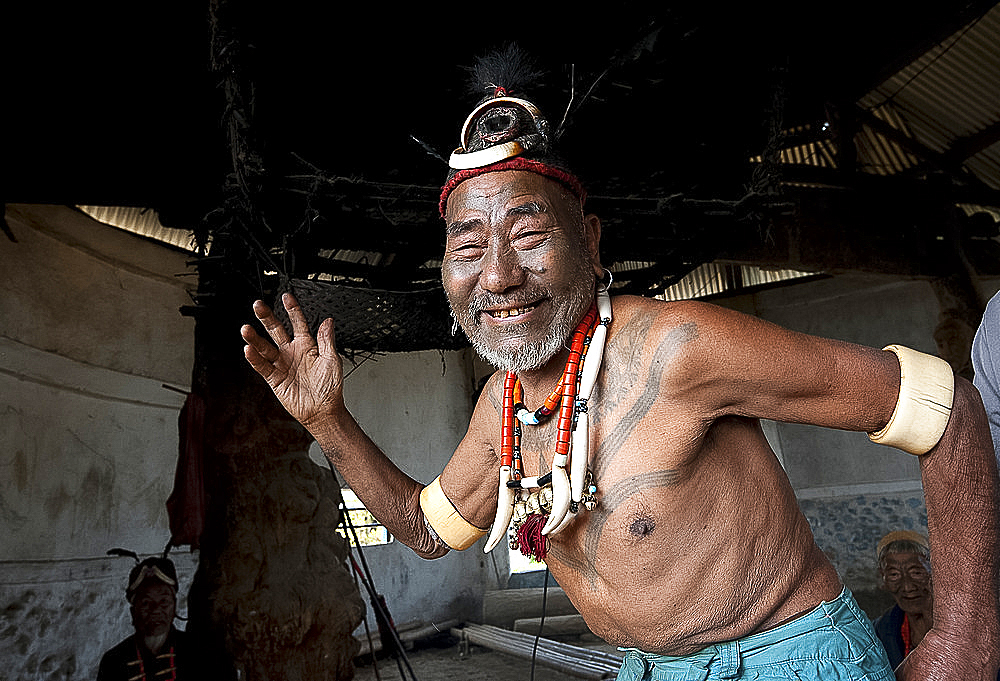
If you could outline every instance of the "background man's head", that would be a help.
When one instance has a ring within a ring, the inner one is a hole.
[[[879,572],[883,586],[893,597],[900,608],[905,612],[929,613],[931,608],[931,571],[929,543],[923,535],[910,531],[897,531],[888,534],[880,540],[877,549]]]
[[[134,567],[130,573],[126,594],[130,607],[133,625],[138,633],[145,637],[158,636],[166,633],[172,624],[176,611],[177,576],[175,567],[168,558],[148,558]]]

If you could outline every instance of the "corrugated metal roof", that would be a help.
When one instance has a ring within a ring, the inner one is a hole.
[[[112,226],[192,252],[196,251],[192,233],[187,230],[166,227],[161,224],[157,212],[151,209],[131,207],[101,206],[90,206],[79,205],[75,207],[98,221]]]
[[[1000,126],[1000,27],[1000,4],[982,17],[938,44],[889,78],[858,101],[858,106],[872,116],[928,150],[944,156],[958,153],[966,140]],[[878,175],[893,175],[918,167],[925,162],[901,143],[880,131],[876,125],[862,121],[854,138],[857,168],[861,172]],[[1000,190],[1000,142],[995,141],[951,159],[992,188]],[[831,137],[781,149],[780,160],[783,164],[830,168],[837,168],[837,144]],[[785,131],[792,138],[810,133],[808,127]]]
[[[1000,123],[1000,24],[1000,4],[983,16],[928,51],[875,88],[858,102],[861,107],[905,130],[916,140],[933,151],[947,153],[963,141]],[[1000,190],[1000,142],[994,142],[988,146],[959,161],[987,185]],[[905,129],[891,119],[893,115],[905,122]]]
[[[818,273],[792,270],[763,269],[755,266],[714,263],[707,263],[698,267],[678,282],[664,290],[657,298],[669,301],[673,301],[704,298],[726,293],[733,293],[745,289],[773,285],[814,276]]]

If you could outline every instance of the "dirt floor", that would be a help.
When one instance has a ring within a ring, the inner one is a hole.
[[[401,676],[396,660],[387,658],[378,659],[377,671],[371,663],[359,665],[356,669],[355,681],[414,681],[414,676],[417,681],[531,681],[531,661],[474,645],[465,650],[454,637],[429,645],[423,645],[407,652],[407,659],[413,671],[413,676],[403,667],[405,676]],[[567,674],[536,662],[534,674],[534,681],[581,681],[579,677]]]

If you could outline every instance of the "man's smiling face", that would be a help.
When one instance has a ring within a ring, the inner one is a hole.
[[[600,233],[599,221],[593,216],[584,217],[579,202],[558,183],[534,173],[522,171],[489,172],[461,183],[448,198],[446,245],[441,275],[453,314],[479,354],[500,369],[519,372],[539,368],[559,352],[593,299],[595,280],[601,271],[597,253]]]

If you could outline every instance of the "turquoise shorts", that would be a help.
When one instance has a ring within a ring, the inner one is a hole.
[[[894,675],[884,651],[867,617],[860,609],[849,590],[845,588],[835,600],[822,603],[809,613],[775,628],[737,640],[712,645],[688,656],[670,656],[648,653],[632,648],[620,648],[625,654],[617,681],[704,681],[708,679],[722,679],[772,681],[783,680],[894,681]]]

